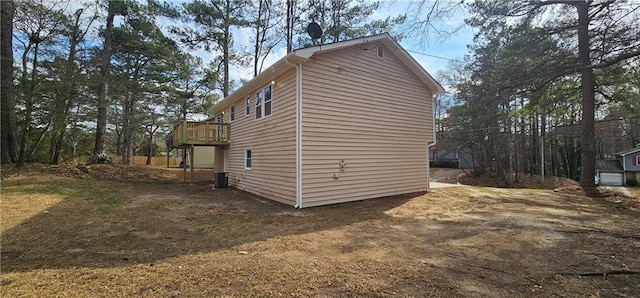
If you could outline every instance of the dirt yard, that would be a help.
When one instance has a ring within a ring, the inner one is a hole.
[[[182,172],[175,169],[132,168],[103,166],[89,169],[89,174],[66,168],[35,167],[21,172],[4,168],[1,192],[1,267],[0,284],[2,297],[179,297],[313,296],[346,297],[640,297],[640,213],[603,198],[590,198],[574,192],[537,189],[505,189],[482,187],[458,187],[435,189],[430,192],[299,210],[233,189],[213,190],[210,185],[211,171],[198,171],[194,185],[181,182]]]

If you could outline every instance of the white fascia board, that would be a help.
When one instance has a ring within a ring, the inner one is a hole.
[[[293,52],[300,57],[305,58],[309,58],[315,54],[325,52],[336,50],[353,46],[361,44],[369,43],[374,41],[386,39],[392,39],[388,33],[383,33],[381,34],[359,38],[346,41],[337,42],[329,44],[314,46],[306,48],[295,50]]]
[[[300,49],[292,51],[299,57],[307,59],[318,53],[328,52],[331,51],[376,41],[381,41],[384,45],[393,50],[399,50],[394,52],[403,63],[427,85],[433,90],[433,95],[435,96],[445,92],[444,88],[401,46],[387,33],[380,34],[356,39],[346,41]]]
[[[213,118],[215,114],[227,108],[232,103],[256,89],[261,87],[269,82],[286,70],[292,67],[291,65],[286,63],[286,61],[297,63],[297,62],[307,60],[302,58],[301,58],[293,52],[291,52],[276,62],[236,90],[210,108],[207,112]]]
[[[386,46],[391,49],[396,49],[399,51],[394,51],[398,58],[415,74],[428,86],[433,90],[433,95],[435,96],[446,91],[443,87],[404,49],[386,32],[381,34],[328,44],[315,46],[294,50],[279,60],[267,69],[242,86],[237,90],[219,102],[213,107],[206,112],[213,117],[213,116],[224,109],[231,103],[269,81],[287,69],[292,67],[291,64],[306,61],[315,54],[327,52],[377,41],[381,41]]]
[[[616,155],[623,157],[627,155],[633,154],[639,152],[640,152],[640,148],[634,148],[632,149],[615,154]]]
[[[388,48],[393,49],[399,50],[394,52],[399,59],[415,74],[427,85],[433,90],[433,96],[436,96],[440,94],[445,92],[444,88],[409,54],[405,49],[392,38],[389,38],[383,42]]]

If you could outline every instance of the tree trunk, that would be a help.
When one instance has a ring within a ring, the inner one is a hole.
[[[107,120],[108,95],[109,79],[109,72],[111,60],[113,43],[112,35],[113,27],[113,23],[116,11],[113,2],[115,1],[109,1],[108,6],[108,11],[106,28],[104,32],[105,41],[101,59],[101,78],[98,97],[98,112],[96,122],[96,131],[94,147],[93,153],[99,153],[105,151],[105,139]]]
[[[15,111],[16,105],[13,92],[13,61],[12,38],[14,11],[13,0],[10,1],[0,1],[1,12],[0,21],[1,21],[0,28],[1,35],[0,39],[1,75],[0,89],[1,107],[0,119],[1,123],[0,131],[1,135],[0,142],[1,147],[0,150],[2,164],[16,162],[16,154],[15,150],[16,142],[16,132],[15,128],[16,122],[16,115]]]
[[[255,39],[254,46],[254,77],[258,75],[258,68],[260,55],[261,51],[262,39],[261,35],[262,21],[263,0],[259,0],[258,7],[258,11],[256,17]]]
[[[589,5],[586,1],[575,4],[578,12],[578,58],[580,67],[581,79],[582,103],[581,142],[582,157],[580,177],[580,185],[584,188],[594,187],[595,179],[595,162],[596,158],[594,130],[595,131],[594,119],[595,117],[595,79],[591,63],[590,54],[589,25]]]
[[[32,130],[32,123],[31,123],[33,115],[35,91],[37,85],[38,75],[38,68],[39,40],[33,44],[33,58],[31,68],[31,78],[27,80],[27,72],[28,48],[23,55],[23,77],[22,77],[24,88],[26,88],[25,92],[25,111],[24,122],[21,128],[22,132],[18,146],[18,157],[16,161],[16,167],[22,167],[27,159],[28,159],[27,152],[28,143],[30,139]]]
[[[539,162],[541,171],[540,173],[541,175],[545,175],[549,172],[548,168],[549,168],[545,160],[545,156],[549,155],[545,152],[545,144],[544,140],[546,139],[546,115],[542,114],[541,116],[540,114],[540,146],[542,150],[540,154]],[[550,152],[552,156],[554,155]]]
[[[285,52],[289,53],[292,51],[293,35],[293,27],[295,22],[294,13],[296,4],[296,0],[288,0],[286,1],[287,9],[287,15],[286,20],[287,18],[286,31],[286,47],[287,51]]]
[[[225,99],[229,94],[229,68],[230,62],[229,64],[230,40],[230,20],[231,16],[230,15],[231,9],[230,4],[231,0],[227,0],[225,4],[224,32],[223,49],[223,69],[224,73],[223,84],[223,95]]]
[[[114,110],[114,123],[116,123],[114,130],[115,136],[115,154],[119,156],[123,154],[122,142],[123,138],[123,131],[122,127],[117,123],[121,123],[124,123],[124,119],[120,122],[119,121],[118,116],[119,118],[119,110],[117,106],[116,106]]]
[[[147,156],[146,163],[146,165],[151,165],[151,162],[153,154],[153,147],[152,145],[153,135],[151,135],[149,140]]]
[[[132,143],[134,126],[134,110],[135,96],[132,92],[127,100],[126,98],[123,109],[123,145],[124,149],[123,156],[123,164],[129,165],[132,163],[133,149]]]
[[[155,126],[153,122],[152,124],[148,125],[147,127],[147,131],[149,134],[148,152],[147,156],[146,165],[151,165],[151,162],[153,154],[153,141],[155,133],[160,126]]]
[[[63,144],[66,127],[69,121],[69,117],[74,101],[74,97],[76,96],[75,63],[77,48],[81,38],[79,34],[80,28],[80,24],[81,12],[76,14],[75,22],[70,37],[71,40],[62,83],[63,88],[58,94],[59,98],[56,107],[57,110],[54,115],[53,128],[50,145],[50,151],[49,162],[52,164],[58,164],[61,150]]]

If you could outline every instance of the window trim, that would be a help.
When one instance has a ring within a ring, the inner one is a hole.
[[[264,117],[263,112],[264,109],[263,104],[264,103],[262,99],[264,97],[262,88],[255,93],[255,111],[256,111],[255,115],[255,119],[258,120],[263,118]]]
[[[254,106],[256,111],[256,115],[255,120],[258,120],[269,117],[273,114],[273,100],[274,96],[273,94],[275,87],[274,89],[274,84],[269,84],[261,88],[255,93],[256,103]],[[265,90],[270,87],[270,92],[271,96],[269,100],[270,104],[271,104],[271,108],[269,112],[269,115],[265,115],[265,102],[266,104]],[[258,107],[260,110],[260,117],[258,117]],[[258,98],[261,98],[260,103],[258,106]]]
[[[262,114],[263,118],[271,116],[271,115],[273,111],[273,88],[271,84],[266,86],[262,89],[264,94],[263,99],[263,101],[262,106],[263,104],[262,110]],[[265,90],[268,89],[270,90],[270,97],[268,101],[270,104],[270,108],[269,113],[270,114],[266,115],[266,105],[267,101],[266,94]]]
[[[244,151],[244,169],[247,170],[252,170],[253,153],[251,148],[245,148]],[[249,166],[246,165],[249,164]],[[247,162],[248,160],[248,164]]]
[[[234,121],[235,119],[235,105],[231,105],[233,106],[230,106],[229,111],[229,121],[230,123]]]

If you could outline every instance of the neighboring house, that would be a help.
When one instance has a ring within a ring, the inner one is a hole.
[[[428,145],[435,143],[433,98],[444,89],[387,33],[358,39],[294,50],[213,107],[208,113],[217,121],[206,123],[209,132],[199,133],[181,129],[179,124],[174,131],[183,131],[183,136],[194,135],[205,136],[207,145],[215,145],[215,169],[228,168],[229,184],[240,189],[299,208],[366,199],[428,190]],[[222,139],[209,140],[221,135]]]
[[[440,139],[435,145],[430,147],[429,156],[430,160],[457,160],[458,158],[457,152],[458,146],[454,141]]]
[[[620,186],[624,185],[624,171],[621,164],[618,160],[596,160],[596,176],[600,179],[596,179],[599,183],[599,185],[608,186]]]
[[[458,168],[465,169],[472,169],[478,167],[479,163],[477,159],[473,155],[474,151],[469,147],[457,145],[457,143],[449,140],[438,140],[438,143],[434,146],[430,147],[429,155],[430,161],[450,160],[457,161]]]
[[[615,154],[616,158],[619,160],[622,165],[625,175],[625,179],[634,179],[640,181],[640,146],[635,148]]]
[[[596,161],[596,171],[597,175],[600,179],[600,185],[626,185],[626,180],[631,179],[640,180],[640,146],[626,151],[615,154],[616,160],[600,160]]]
[[[464,169],[474,169],[480,167],[479,162],[477,156],[474,156],[474,150],[470,147],[459,147],[457,151],[459,166],[459,168]],[[475,152],[477,155],[477,150]]]

